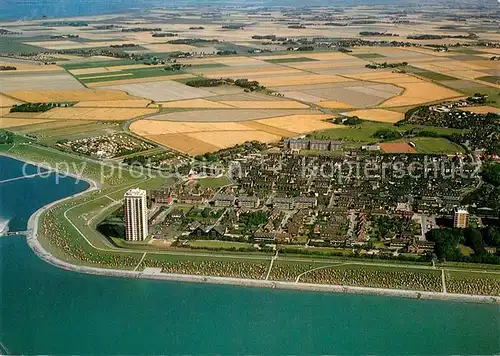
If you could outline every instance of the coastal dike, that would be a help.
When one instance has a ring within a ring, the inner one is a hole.
[[[494,296],[473,295],[406,290],[359,287],[336,285],[301,283],[275,281],[211,276],[172,274],[144,271],[133,271],[110,269],[76,265],[60,260],[46,251],[37,239],[38,224],[41,213],[62,202],[87,193],[97,188],[96,183],[90,180],[86,180],[90,185],[87,190],[51,203],[39,209],[29,217],[27,229],[31,233],[26,237],[28,244],[35,254],[45,261],[57,267],[75,272],[95,275],[128,278],[140,278],[169,281],[226,285],[234,285],[246,287],[308,291],[351,294],[387,296],[415,299],[444,300],[452,300],[460,302],[495,304],[500,305],[500,297]]]

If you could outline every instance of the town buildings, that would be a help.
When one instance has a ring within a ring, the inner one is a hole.
[[[125,234],[126,240],[133,241],[144,241],[148,235],[147,201],[146,192],[147,191],[136,188],[137,189],[131,189],[126,192],[124,196],[125,204],[125,217],[124,221],[125,225]]]

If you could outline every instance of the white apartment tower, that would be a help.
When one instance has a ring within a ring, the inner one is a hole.
[[[124,196],[125,206],[125,220],[124,218],[126,240],[135,241],[143,241],[148,235],[147,201],[146,195],[146,191],[137,188],[135,189],[131,189],[126,192]]]
[[[457,228],[467,228],[469,224],[469,214],[467,210],[463,208],[455,207],[454,212],[454,227]]]

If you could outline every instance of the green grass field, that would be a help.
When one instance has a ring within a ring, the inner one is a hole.
[[[211,178],[206,178],[198,179],[197,181],[202,187],[209,188],[216,188],[224,186],[230,184],[230,182],[228,178],[224,176],[225,177]]]
[[[147,78],[161,76],[165,76],[181,74],[187,73],[182,70],[174,71],[164,70],[165,66],[155,66],[151,68],[128,69],[116,72],[111,72],[96,74],[91,74],[76,76],[77,79],[83,83],[88,84],[90,83],[101,82],[130,79]],[[112,76],[118,74],[128,74],[121,76]]]
[[[83,69],[103,67],[121,66],[124,65],[139,64],[143,62],[133,61],[135,60],[116,59],[118,60],[105,60],[93,61],[74,63],[64,63],[60,65],[67,70]]]
[[[437,137],[416,137],[410,140],[404,140],[404,142],[413,142],[418,153],[433,154],[441,154],[439,153],[447,154],[464,153],[465,151],[462,147],[452,142],[445,138]]]
[[[485,77],[480,77],[476,79],[480,80],[495,84],[499,84],[500,82],[500,76],[483,76]],[[499,66],[500,68],[500,65]]]
[[[237,249],[242,248],[251,248],[254,246],[250,243],[234,242],[229,241],[207,240],[195,240],[193,241],[189,241],[188,244],[189,246],[199,248],[222,248],[224,249],[233,248]]]

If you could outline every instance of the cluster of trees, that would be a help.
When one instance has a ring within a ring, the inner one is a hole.
[[[385,63],[374,63],[368,64],[364,67],[372,69],[387,68],[394,68],[407,66],[408,64],[407,62],[391,63],[383,62]]]
[[[50,103],[24,103],[22,104],[14,105],[10,110],[10,112],[44,112],[49,110],[54,107],[65,106],[70,106],[70,104]]]
[[[486,208],[490,210],[492,215],[500,218],[500,164],[486,164],[481,173],[484,183],[476,190],[464,198],[463,204],[474,205],[482,211]]]
[[[131,48],[138,47],[138,45],[136,44],[130,43],[128,44],[111,45],[109,46],[112,48]]]
[[[397,37],[400,35],[398,34],[389,33],[385,32],[367,31],[363,31],[359,32],[359,35],[364,36],[375,36],[379,37],[384,36],[393,37]]]
[[[167,42],[170,44],[180,44],[191,45],[200,44],[217,43],[220,41],[216,39],[209,39],[195,38],[191,38],[189,39],[181,39],[171,40]]]
[[[374,217],[374,229],[376,233],[376,237],[380,239],[384,239],[393,238],[397,236],[410,236],[417,232],[413,230],[412,223],[411,219],[400,218],[382,215]]]
[[[297,48],[295,47],[288,47],[287,50],[290,51],[314,51],[314,47],[312,46],[301,46]]]
[[[340,117],[335,119],[334,122],[335,124],[352,125],[357,125],[362,123],[362,120],[358,118],[360,117],[354,116],[353,117],[343,118]]]
[[[12,144],[14,141],[14,136],[11,132],[3,130],[0,130],[0,144]]]
[[[214,87],[224,85],[235,85],[245,89],[249,91],[264,90],[265,88],[264,86],[260,85],[260,83],[256,81],[250,81],[247,79],[238,79],[234,80],[230,78],[220,79],[199,78],[192,80],[186,82],[186,85],[194,87]]]
[[[122,32],[159,32],[163,30],[160,28],[145,28],[140,27],[136,28],[122,28]]]
[[[373,137],[378,139],[385,140],[394,140],[402,137],[402,135],[399,131],[387,128],[383,129],[381,129],[376,131],[373,135]]]
[[[500,231],[497,227],[489,226],[489,227],[478,229],[480,228],[454,229],[449,228],[441,229],[433,229],[426,234],[427,240],[435,242],[435,254],[439,260],[486,263],[500,264],[500,253],[492,254],[486,251],[485,247],[488,246],[500,248]],[[459,248],[460,243],[469,247],[475,252],[468,256],[462,254]]]
[[[477,39],[478,35],[471,33],[467,35],[445,35],[429,34],[415,35],[411,35],[407,37],[408,39],[421,40],[435,40],[448,38],[465,39]]]
[[[0,71],[16,70],[17,70],[17,67],[13,66],[7,66],[1,65],[0,67]]]
[[[159,38],[168,37],[175,37],[179,35],[175,33],[154,33],[153,32],[152,37],[161,37]]]
[[[228,25],[224,25],[220,28],[225,29],[234,29],[232,30],[244,29],[244,25],[232,24]]]
[[[252,228],[257,227],[266,223],[268,219],[268,215],[267,212],[263,211],[256,211],[252,212],[246,212],[240,215],[239,220],[239,222],[243,225],[248,229]]]

